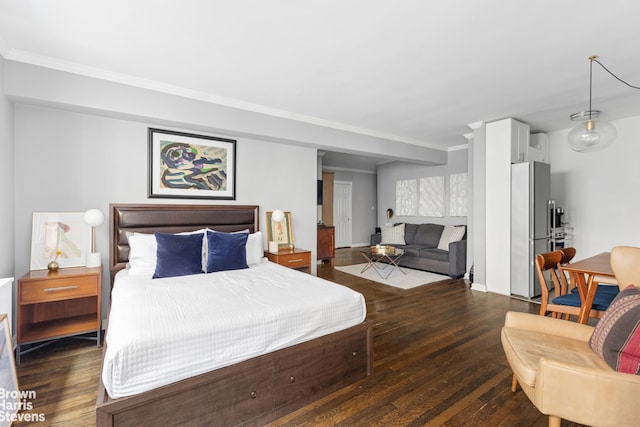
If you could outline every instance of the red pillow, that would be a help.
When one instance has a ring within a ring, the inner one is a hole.
[[[589,343],[592,349],[598,354],[616,371],[640,375],[640,288],[630,285],[617,295],[608,308],[603,316],[597,324],[591,337]]]

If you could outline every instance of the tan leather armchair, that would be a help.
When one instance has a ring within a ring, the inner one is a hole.
[[[592,426],[640,426],[640,406],[637,401],[640,394],[640,376],[617,372],[589,347],[589,339],[594,331],[592,326],[526,313],[508,312],[501,334],[502,343],[508,361],[517,380],[513,384],[513,392],[518,382],[531,401],[542,413],[549,415],[549,427],[559,427],[562,419]],[[612,252],[612,267],[619,283],[640,285],[640,248],[615,248]]]

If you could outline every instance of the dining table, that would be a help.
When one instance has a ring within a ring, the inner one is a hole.
[[[578,289],[581,302],[580,312],[578,322],[583,324],[587,323],[596,292],[598,283],[605,283],[613,285],[618,285],[611,267],[610,260],[610,252],[604,252],[594,256],[572,263],[566,264],[561,267],[563,271],[568,272],[570,276]]]

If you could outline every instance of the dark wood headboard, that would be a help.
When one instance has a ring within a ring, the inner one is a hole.
[[[191,231],[207,227],[214,230],[227,232],[238,231],[247,229],[252,233],[259,230],[259,207],[251,205],[178,205],[148,204],[110,204],[110,263],[111,283],[116,273],[125,267],[128,261],[129,249],[127,234],[131,232],[150,233],[157,231],[167,233],[173,233],[185,231]]]

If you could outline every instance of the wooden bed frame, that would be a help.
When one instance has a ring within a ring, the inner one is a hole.
[[[370,322],[365,321],[359,325],[300,344],[136,395],[117,399],[109,397],[100,378],[96,407],[96,426],[195,425],[262,425],[281,417],[318,399],[370,375],[372,367],[372,332]],[[236,231],[248,229],[251,233],[259,230],[259,206],[216,205],[111,204],[110,209],[110,269],[112,286],[114,275],[126,265],[129,254],[126,232],[168,232],[191,231],[207,227],[220,231]]]

